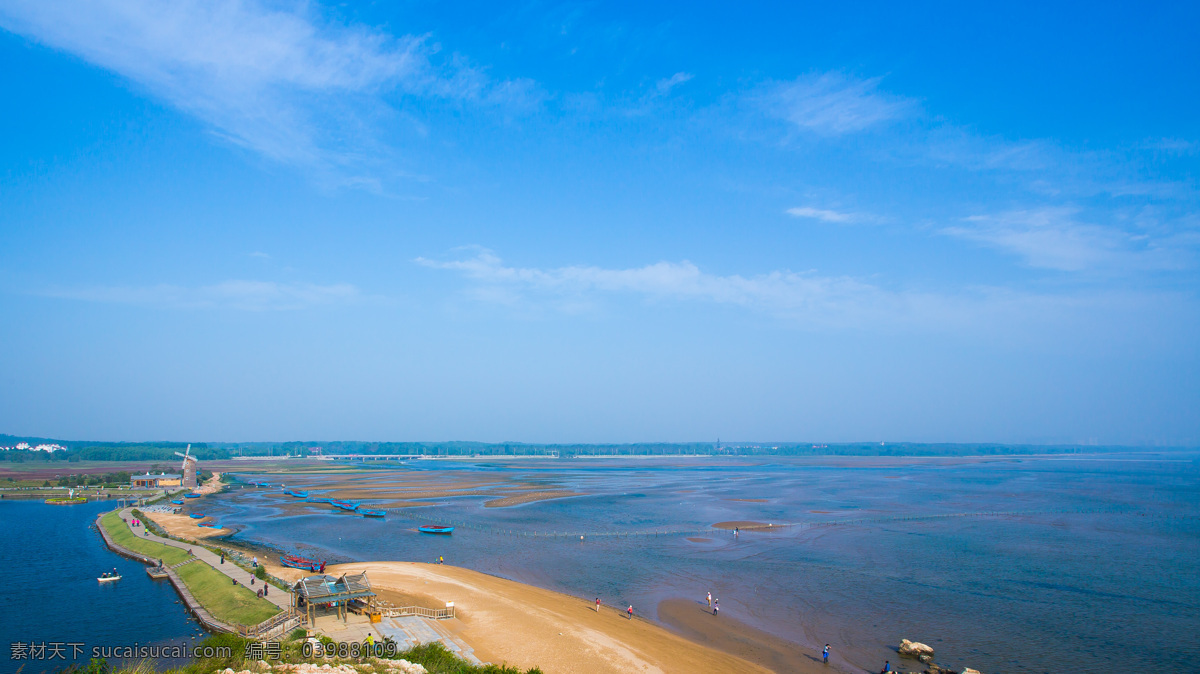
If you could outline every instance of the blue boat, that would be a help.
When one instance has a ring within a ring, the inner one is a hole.
[[[386,511],[382,510],[360,509],[357,511],[365,517],[373,517],[380,518],[385,517]]]
[[[190,499],[199,498],[202,496],[200,494],[192,493],[187,493],[189,494],[185,494],[185,497]]]
[[[341,509],[349,511],[354,511],[358,508],[358,504],[353,503],[345,501],[337,500],[331,500],[331,504]]]
[[[333,502],[333,499],[327,498],[313,497],[311,498],[307,498],[305,502],[314,503],[320,503],[329,504]]]
[[[307,491],[297,490],[285,490],[284,494],[298,498],[307,498],[308,496]]]
[[[193,519],[201,519],[205,517],[206,516],[202,513],[192,513],[188,516]]]
[[[171,503],[177,505],[183,505],[185,501],[181,500],[172,500]]]
[[[205,522],[206,523],[201,523],[197,526],[214,529],[218,529],[222,528],[220,524],[215,523],[211,523]]]
[[[433,525],[423,525],[418,527],[418,531],[422,533],[447,535],[452,534],[454,528],[453,526]]]

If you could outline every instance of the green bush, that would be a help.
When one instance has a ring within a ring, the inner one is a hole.
[[[260,565],[255,568],[254,574],[257,578],[261,580],[266,580],[267,574],[265,567]]]

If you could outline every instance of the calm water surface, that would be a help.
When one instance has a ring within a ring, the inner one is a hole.
[[[764,460],[756,463],[666,460],[577,460],[472,464],[440,461],[416,461],[401,470],[435,471],[448,481],[485,471],[576,489],[588,495],[509,508],[483,508],[484,497],[434,499],[434,506],[392,511],[384,522],[332,512],[298,514],[267,490],[245,489],[205,500],[204,511],[242,529],[236,537],[332,560],[433,560],[441,554],[451,563],[615,605],[632,604],[648,616],[664,597],[702,598],[708,590],[721,600],[722,612],[815,650],[830,641],[844,668],[876,672],[902,637],[933,644],[940,664],[998,672],[1116,671],[1132,661],[1147,671],[1193,671],[1200,654],[1200,466],[1195,453],[1099,457],[1007,458],[987,461],[864,459]],[[793,525],[771,532],[703,532],[713,522],[751,520]],[[453,537],[421,536],[412,529],[419,520],[458,523]]]
[[[99,502],[70,506],[50,506],[39,501],[2,499],[0,503],[0,518],[4,531],[0,539],[0,568],[4,569],[5,581],[0,587],[0,672],[15,672],[24,664],[23,674],[56,670],[72,664],[86,664],[93,647],[190,644],[202,632],[180,603],[173,587],[168,582],[151,580],[144,571],[144,565],[111,553],[91,526],[97,514],[115,508],[115,502]],[[48,652],[53,650],[52,642],[62,643],[66,660],[12,660],[12,643],[46,643]],[[115,568],[124,578],[111,584],[98,584],[96,577]],[[85,653],[77,656],[70,644],[80,644]]]

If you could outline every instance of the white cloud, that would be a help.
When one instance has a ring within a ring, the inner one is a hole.
[[[437,67],[429,59],[438,49],[419,36],[394,37],[364,26],[340,25],[321,19],[309,3],[267,4],[253,0],[184,0],[176,3],[147,0],[69,0],[62,2],[13,0],[0,7],[0,26],[125,76],[158,97],[210,125],[221,136],[280,162],[324,166],[352,166],[381,151],[371,129],[371,118],[387,108],[382,96],[389,93],[487,101],[520,95],[523,83],[492,82],[478,70],[459,64]]]
[[[893,292],[854,278],[825,276],[783,270],[747,277],[736,275],[720,276],[704,272],[691,262],[660,262],[636,268],[610,269],[592,266],[571,266],[548,269],[508,267],[491,251],[481,250],[475,257],[445,262],[419,258],[415,262],[430,268],[457,271],[481,285],[473,294],[477,299],[494,300],[511,305],[538,293],[556,296],[555,306],[577,307],[582,305],[581,298],[592,293],[620,293],[636,295],[655,301],[691,301],[733,305],[809,324],[827,326],[868,326],[882,319],[890,325],[923,321],[932,315],[951,316],[960,311],[950,308],[954,302],[942,297],[918,292]]]
[[[854,221],[859,218],[854,214],[825,209],[821,209],[810,207],[796,207],[791,208],[786,211],[789,215],[800,218],[816,219],[827,222],[840,223],[846,223]]]
[[[1183,264],[1181,246],[1164,246],[1163,242],[1144,234],[1135,234],[1110,226],[1101,226],[1080,221],[1076,208],[1048,207],[1028,210],[1017,210],[991,215],[978,215],[965,218],[963,224],[942,229],[942,233],[987,245],[1020,256],[1032,267],[1069,271],[1079,271],[1107,268],[1173,268]],[[1175,240],[1175,244],[1183,244],[1183,240]]]
[[[670,77],[659,80],[656,84],[657,91],[661,94],[668,94],[674,87],[687,82],[694,78],[693,74],[685,72],[678,72]]]
[[[911,114],[917,109],[916,101],[878,91],[879,78],[859,79],[833,72],[803,76],[791,82],[769,84],[757,97],[770,114],[791,123],[803,130],[821,135],[835,136],[862,131]]]
[[[259,251],[255,251],[248,254],[249,256],[258,258],[263,259],[270,259],[273,257],[269,254],[264,252]]]
[[[240,280],[230,280],[218,284],[193,288],[163,284],[151,286],[98,286],[74,289],[55,289],[41,293],[47,296],[93,302],[140,305],[164,308],[191,309],[218,309],[222,308],[253,311],[276,310],[297,310],[316,306],[342,304],[358,300],[362,296],[355,286],[348,284],[321,285],[302,283],[287,284],[272,282]]]

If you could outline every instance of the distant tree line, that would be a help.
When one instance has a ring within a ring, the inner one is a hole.
[[[442,457],[499,456],[556,456],[564,458],[596,456],[661,456],[684,455],[724,456],[933,456],[1000,455],[1121,451],[1130,448],[1117,446],[1004,444],[992,443],[729,443],[706,442],[674,443],[583,444],[488,443],[465,441],[429,442],[292,441],[279,443],[191,443],[192,454],[202,461],[226,459],[238,456],[292,456],[364,454],[369,455],[394,454]],[[54,452],[15,450],[0,451],[0,461],[24,462],[29,461],[165,461],[168,465],[167,472],[179,471],[179,459],[173,453],[185,451],[186,442],[153,442],[125,443],[68,441],[0,435],[0,446],[13,446],[22,441],[30,444],[55,443],[68,449]]]

